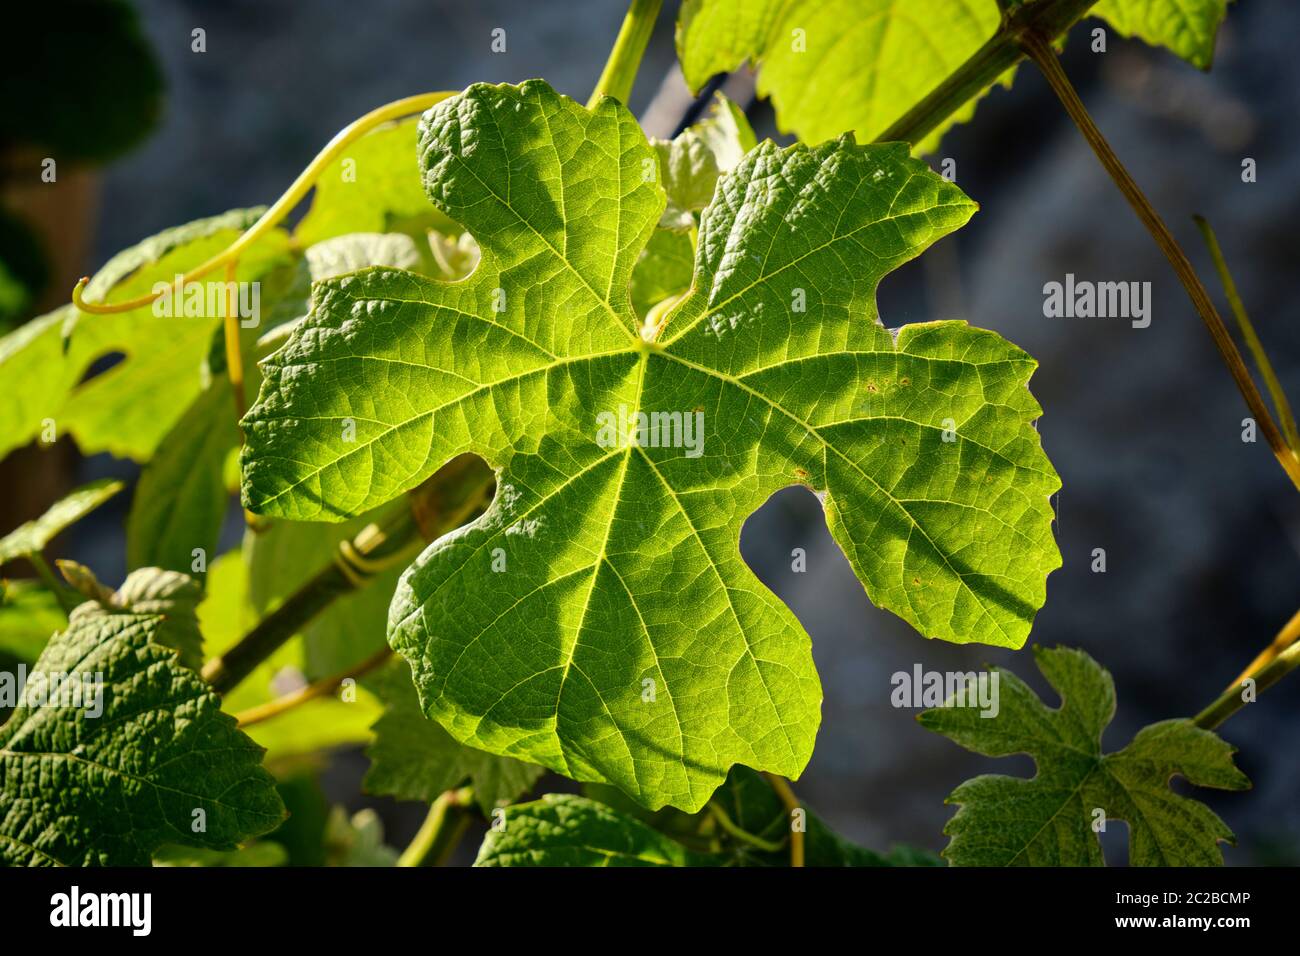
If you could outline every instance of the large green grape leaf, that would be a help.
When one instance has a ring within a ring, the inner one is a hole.
[[[102,696],[83,693],[75,706],[71,696],[40,694],[24,700],[0,730],[0,863],[11,865],[148,865],[153,849],[173,843],[223,850],[276,827],[284,813],[270,776],[261,766],[262,749],[235,728],[233,719],[221,712],[220,700],[195,673],[180,664],[172,651],[153,642],[163,618],[151,614],[97,613],[74,614],[66,631],[53,637],[32,670],[48,675],[66,674],[78,689],[102,676]]]
[[[542,768],[505,757],[500,757],[462,745],[422,713],[407,664],[399,659],[365,680],[385,705],[384,713],[374,726],[374,741],[367,751],[372,763],[363,786],[368,793],[429,803],[443,792],[468,781],[472,784],[476,801],[487,814],[495,807],[512,802],[532,788],[542,773]]]
[[[339,520],[395,497],[462,452],[480,455],[498,472],[498,494],[482,518],[431,545],[404,575],[390,611],[389,641],[410,663],[425,711],[465,744],[547,766],[581,780],[612,782],[647,804],[699,809],[735,762],[796,777],[808,760],[819,719],[820,690],[804,630],[739,557],[740,525],[777,489],[801,483],[822,495],[830,528],[872,599],[935,638],[1021,646],[1058,560],[1047,499],[1059,485],[1032,425],[1040,410],[1025,386],[1036,363],[995,334],[948,322],[910,326],[893,335],[876,321],[875,288],[884,275],[966,221],[975,204],[896,145],[860,147],[845,138],[813,148],[758,146],[725,178],[701,220],[693,290],[647,341],[627,300],[630,271],[665,206],[660,185],[642,173],[655,154],[629,112],[609,99],[590,112],[537,81],[519,87],[477,85],[425,114],[421,143],[430,197],[478,239],[483,257],[470,278],[450,284],[376,268],[316,285],[310,317],[265,365],[262,395],[245,419],[244,502],[253,511],[302,520]],[[676,415],[680,428],[657,443],[627,432],[621,422],[638,412]]]
[[[176,317],[155,314],[151,306],[109,315],[82,314],[70,305],[35,319],[0,340],[0,390],[7,398],[0,406],[0,455],[29,442],[50,422],[58,436],[71,432],[85,455],[105,451],[145,461],[203,388],[202,369],[220,316]],[[164,231],[113,257],[90,281],[85,291],[87,301],[118,301],[149,293],[157,282],[168,282],[223,250],[261,214],[259,209],[234,211]],[[286,257],[287,234],[274,229],[241,258],[236,278],[242,282],[258,281]],[[83,376],[98,358],[124,352],[125,359],[84,381]]]
[[[1115,713],[1115,691],[1112,676],[1085,653],[1071,648],[1034,648],[1038,668],[1063,701],[1059,709],[1050,709],[1015,675],[998,667],[997,714],[986,718],[976,707],[946,706],[919,714],[922,725],[988,757],[1027,753],[1038,767],[1032,779],[983,774],[962,784],[947,799],[960,807],[943,831],[952,838],[943,855],[954,865],[1104,866],[1095,826],[1123,819],[1129,826],[1129,864],[1135,866],[1203,866],[1223,864],[1219,842],[1234,842],[1229,828],[1204,804],[1173,792],[1168,785],[1175,774],[1198,786],[1241,791],[1251,784],[1233,763],[1234,747],[1186,719],[1166,720],[1143,728],[1123,750],[1103,754],[1100,739]]]
[[[715,74],[736,69],[746,60],[759,66],[758,92],[772,99],[779,128],[812,143],[852,130],[863,143],[875,139],[965,62],[998,30],[1000,13],[993,0],[731,0],[683,0],[677,27],[677,51],[688,86],[697,91]],[[1226,0],[1103,0],[1092,12],[1111,22],[1120,33],[1165,46],[1199,67],[1209,68],[1216,30],[1225,13]],[[915,146],[922,153],[933,151],[947,128],[972,116],[978,97],[969,101]],[[1000,80],[1009,85],[1015,72],[1009,69]]]

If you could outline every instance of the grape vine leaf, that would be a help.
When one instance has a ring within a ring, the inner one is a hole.
[[[542,768],[506,757],[497,756],[462,745],[422,713],[407,664],[399,659],[364,680],[386,706],[383,714],[373,727],[374,741],[367,751],[372,764],[363,784],[367,793],[429,803],[442,793],[470,780],[476,800],[487,816],[493,808],[510,803],[531,789],[542,774]]]
[[[129,573],[120,588],[105,595],[103,599],[86,601],[72,611],[69,620],[73,622],[95,615],[116,614],[149,615],[158,619],[151,632],[152,642],[175,650],[181,663],[195,671],[201,668],[203,661],[202,634],[198,626],[197,607],[203,596],[202,587],[198,581],[183,573],[159,568],[140,568]]]
[[[1015,675],[998,667],[990,671],[999,675],[999,710],[995,717],[983,718],[977,708],[948,706],[920,713],[920,724],[988,757],[1026,753],[1037,763],[1037,775],[1030,779],[985,774],[963,783],[947,799],[960,807],[943,831],[952,838],[943,855],[954,865],[1104,866],[1104,861],[1094,824],[1099,819],[1129,823],[1129,866],[1203,866],[1223,864],[1219,841],[1233,843],[1232,833],[1220,818],[1199,801],[1176,794],[1167,786],[1175,774],[1196,785],[1231,790],[1248,789],[1249,781],[1233,764],[1234,749],[1215,734],[1184,719],[1167,720],[1144,727],[1123,750],[1102,754],[1100,737],[1114,716],[1116,699],[1112,676],[1083,650],[1035,647],[1037,667],[1063,701],[1059,709],[1050,709]]]
[[[114,479],[100,479],[77,488],[52,505],[43,515],[18,527],[0,540],[0,565],[21,557],[40,553],[57,535],[121,491],[124,486],[122,482]]]
[[[755,135],[742,111],[728,99],[718,93],[709,118],[688,128],[672,140],[651,140],[658,154],[660,176],[667,200],[659,225],[664,228],[676,231],[688,230],[697,225],[694,214],[704,209],[713,197],[719,177],[734,168],[748,151],[757,145]]]
[[[697,226],[697,216],[713,197],[719,177],[733,169],[748,151],[756,146],[755,136],[742,110],[722,94],[717,94],[709,117],[687,129],[672,141],[652,140],[659,155],[659,172],[666,195],[666,207],[659,224],[639,256],[633,270],[630,289],[631,304],[638,317],[645,318],[652,307],[686,291],[691,284],[694,264],[694,238],[688,233]]]
[[[863,143],[872,141],[971,57],[998,29],[1000,13],[992,0],[821,0],[683,0],[677,26],[677,52],[689,88],[699,90],[714,74],[734,70],[746,61],[758,65],[758,94],[772,99],[779,128],[813,144],[851,129]],[[1092,12],[1110,22],[1118,32],[1164,46],[1200,68],[1209,68],[1218,25],[1225,13],[1227,0],[1103,0]],[[979,96],[969,101],[915,146],[918,153],[931,153],[948,127],[972,117]],[[1015,69],[1006,71],[998,82],[1010,86]]]
[[[0,585],[0,654],[9,654],[21,662],[30,664],[35,661],[47,643],[51,634],[65,626],[67,618],[56,596],[41,583],[34,580],[4,580]]]
[[[223,472],[225,462],[239,444],[240,438],[235,416],[235,402],[228,377],[222,376],[211,381],[159,443],[138,482],[126,526],[127,559],[129,568],[154,566],[178,571],[195,569],[199,550],[205,567],[207,558],[215,555],[229,500]]]
[[[546,794],[539,800],[506,808],[504,828],[489,828],[474,865],[480,867],[570,866],[633,867],[666,867],[713,866],[722,862],[720,858],[690,850],[632,817],[622,814],[599,802],[583,797],[564,794]]]
[[[425,114],[420,141],[429,197],[477,238],[483,258],[469,279],[447,284],[396,270],[370,269],[316,285],[310,317],[266,363],[260,400],[244,419],[243,496],[252,511],[300,520],[340,520],[395,497],[462,452],[476,453],[498,472],[498,494],[482,518],[432,544],[403,575],[389,617],[389,643],[410,662],[424,710],[462,743],[624,789],[648,805],[699,809],[736,762],[797,777],[810,756],[822,697],[805,633],[792,613],[750,573],[737,550],[741,523],[779,488],[801,483],[821,493],[831,530],[872,599],[936,638],[1020,647],[1045,596],[1045,575],[1059,565],[1047,499],[1059,485],[1032,424],[1041,411],[1025,386],[1036,363],[996,335],[955,321],[914,325],[892,334],[878,323],[873,295],[880,278],[968,220],[975,204],[896,145],[857,147],[848,137],[813,148],[758,146],[727,176],[702,217],[693,289],[648,342],[627,300],[631,268],[665,207],[663,189],[641,173],[653,150],[624,106],[607,99],[590,112],[536,80],[518,87],[477,85]],[[679,430],[654,443],[614,422],[640,411],[676,414]]]
[[[344,807],[337,805],[331,808],[326,824],[324,839],[327,866],[352,867],[393,867],[397,862],[400,853],[385,843],[382,821],[373,809],[367,808],[349,816]]]
[[[1226,16],[1228,0],[1101,0],[1091,12],[1107,21],[1121,35],[1140,38],[1148,44],[1166,47],[1180,57],[1202,70],[1210,70],[1213,61],[1218,28]]]
[[[0,406],[0,455],[29,442],[52,421],[59,435],[72,433],[84,455],[105,451],[144,462],[202,389],[201,371],[219,316],[177,317],[155,315],[151,306],[108,315],[82,314],[70,304],[29,322],[0,340],[0,390],[7,398]],[[224,249],[261,214],[261,209],[237,210],[163,231],[111,258],[85,288],[87,301],[118,301],[151,292],[157,282],[169,282]],[[287,234],[275,229],[241,257],[236,279],[245,282],[256,281],[286,258]],[[95,360],[122,352],[125,359],[83,381]]]
[[[285,815],[270,775],[260,766],[262,750],[237,729],[208,685],[154,640],[163,617],[144,614],[75,613],[66,630],[52,638],[32,672],[69,675],[75,686],[102,676],[102,697],[82,695],[81,706],[62,706],[59,696],[25,697],[0,730],[0,862],[9,865],[148,865],[154,849],[172,843],[222,850],[273,829]]]

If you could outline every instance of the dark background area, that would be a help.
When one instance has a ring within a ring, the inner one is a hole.
[[[969,226],[885,280],[880,293],[881,318],[890,326],[937,318],[962,318],[1005,335],[1042,363],[1030,386],[1045,410],[1039,431],[1062,480],[1057,531],[1065,567],[1053,574],[1031,641],[1083,647],[1114,674],[1120,708],[1104,743],[1117,749],[1144,723],[1198,712],[1249,662],[1300,605],[1300,502],[1265,445],[1240,439],[1246,409],[1176,278],[1033,69],[1023,67],[1013,90],[990,93],[972,123],[951,132],[936,157],[956,160],[957,182],[984,207]],[[232,208],[272,202],[339,127],[381,103],[418,92],[540,76],[581,101],[594,85],[626,6],[617,0],[431,2],[427,0],[314,0],[310,2],[141,0],[136,6],[164,71],[167,91],[162,121],[145,144],[104,170],[89,268],[162,228]],[[1190,217],[1201,212],[1214,223],[1243,296],[1284,384],[1300,398],[1300,344],[1294,283],[1300,211],[1299,4],[1242,0],[1230,9],[1212,74],[1202,75],[1170,54],[1111,36],[1106,54],[1091,53],[1087,28],[1075,29],[1064,63],[1101,128],[1183,244],[1217,298],[1218,284]],[[895,617],[873,608],[828,534],[815,497],[789,489],[748,520],[741,542],[746,558],[810,631],[826,698],[815,756],[796,789],[833,827],[876,849],[899,840],[939,850],[950,790],[977,772],[1032,773],[1028,759],[987,760],[920,729],[912,712],[890,706],[891,673],[913,669],[966,670],[988,661],[1009,667],[1043,690],[1029,653],[928,642]],[[1239,794],[1198,791],[1238,835],[1239,846],[1224,851],[1229,863],[1300,863],[1300,679],[1271,689],[1222,728],[1255,789]],[[1122,319],[1044,318],[1042,285],[1069,272],[1084,280],[1152,282],[1153,323],[1138,330]],[[69,551],[112,582],[125,573],[122,528],[128,501],[117,500],[73,531]],[[381,806],[393,844],[404,845],[424,812],[357,797],[364,757],[343,753],[324,777],[331,797],[350,806]],[[674,65],[669,0],[630,104],[640,116]],[[102,456],[82,464],[78,480],[134,470]],[[1124,826],[1116,825],[1104,840],[1111,859],[1123,859]],[[776,135],[767,106],[749,110],[760,135]],[[1258,183],[1241,182],[1242,158],[1258,160]],[[808,572],[791,573],[790,551],[807,549]],[[507,53],[489,51],[494,27],[507,30]],[[193,28],[207,30],[207,53],[190,52]],[[1092,551],[1106,549],[1107,573],[1091,572]],[[78,272],[53,280],[69,289]]]

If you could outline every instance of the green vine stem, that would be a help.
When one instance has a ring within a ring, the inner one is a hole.
[[[1269,392],[1285,438],[1289,446],[1295,453],[1300,454],[1300,438],[1293,410],[1264,348],[1249,317],[1227,264],[1217,237],[1209,223],[1203,216],[1197,215],[1192,218],[1201,232],[1220,278],[1230,308],[1236,320],[1241,333]]]
[[[330,694],[339,688],[346,679],[357,679],[369,673],[388,661],[393,655],[392,649],[386,646],[361,662],[342,671],[263,704],[250,708],[235,715],[238,726],[242,729],[271,719],[289,711],[307,702]]]
[[[71,589],[59,581],[42,554],[35,552],[25,555],[45,587],[52,592],[65,614],[69,614],[82,602],[80,597]]]
[[[223,655],[209,660],[201,674],[219,694],[228,693],[273,653],[340,596],[363,587],[377,573],[380,564],[386,566],[414,556],[415,548],[421,544],[416,523],[407,511],[403,511],[398,521],[386,528],[371,524],[353,539],[342,542],[332,561],[268,615]]]
[[[789,816],[802,809],[802,805],[794,793],[788,782],[781,776],[765,771],[764,776],[783,804]],[[790,840],[790,864],[792,868],[803,867],[805,858],[804,831],[793,827],[793,820],[787,820],[791,827]]]
[[[227,693],[336,599],[361,588],[387,567],[412,559],[426,541],[431,541],[467,522],[486,509],[494,485],[495,475],[474,455],[462,455],[447,464],[410,495],[409,505],[382,527],[370,524],[353,538],[341,541],[333,559],[221,656],[208,661],[201,674],[218,693]]]
[[[905,141],[914,144],[922,140],[969,101],[984,92],[1025,56],[1018,36],[1024,31],[1031,31],[1036,35],[1055,38],[1065,33],[1100,0],[1037,0],[1037,2],[1018,5],[1010,9],[1003,8],[1003,22],[1001,28],[946,79],[876,138],[877,142]]]
[[[1210,333],[1260,429],[1293,484],[1300,490],[1300,459],[1288,445],[1267,407],[1232,337],[1186,255],[1095,124],[1061,66],[1048,41],[1031,29],[1020,34],[1021,46],[1043,74],[1064,108],[1121,192],[1168,260]]]
[[[1222,693],[1215,701],[1193,718],[1194,723],[1205,729],[1215,729],[1249,702],[1244,695],[1244,689],[1239,682]],[[1300,643],[1294,643],[1278,655],[1254,676],[1256,695],[1276,683],[1293,670],[1300,666]]]
[[[764,852],[773,853],[779,852],[785,846],[785,841],[769,841],[745,830],[735,823],[720,804],[716,801],[711,801],[708,805],[708,810],[723,831],[739,841],[754,847]]]
[[[627,104],[642,58],[660,11],[662,0],[632,0],[607,62],[587,105],[592,110],[603,96],[608,96]]]
[[[454,850],[471,822],[470,809],[473,805],[474,796],[472,788],[468,786],[442,793],[431,805],[428,815],[414,838],[398,859],[397,867],[426,867],[443,865]]]

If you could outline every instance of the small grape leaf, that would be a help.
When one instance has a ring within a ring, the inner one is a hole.
[[[655,229],[633,272],[630,290],[631,304],[637,316],[643,320],[654,306],[674,296],[680,295],[689,289],[693,276],[695,251],[689,234],[665,229]]]
[[[997,715],[985,718],[977,708],[950,706],[924,711],[918,718],[923,726],[950,738],[966,748],[988,756],[1030,755],[1038,767],[1032,779],[983,774],[962,784],[946,800],[960,807],[943,831],[952,838],[942,855],[955,865],[1101,866],[1104,862],[1094,822],[1124,820],[1129,824],[1129,866],[1203,866],[1223,864],[1218,841],[1233,843],[1232,831],[1203,803],[1174,793],[1167,785],[1175,774],[1196,785],[1231,790],[1248,789],[1249,781],[1233,764],[1234,747],[1186,719],[1167,720],[1144,727],[1124,749],[1103,755],[1100,738],[1116,712],[1112,676],[1082,650],[1036,647],[1033,652],[1040,671],[1061,697],[1061,708],[1050,709],[1013,673],[994,667],[1000,683]]]
[[[690,850],[632,817],[618,812],[602,803],[584,797],[562,794],[547,794],[537,801],[511,806],[505,810],[505,827],[490,828],[484,839],[474,865],[480,867],[551,867],[556,866],[653,867],[715,866],[722,862],[720,858]]]
[[[48,694],[21,703],[0,730],[0,863],[11,865],[148,865],[154,849],[171,842],[223,851],[274,828],[285,815],[271,777],[260,765],[262,750],[237,729],[210,688],[155,640],[165,618],[146,614],[75,613],[66,631],[53,637],[32,671],[68,675],[75,687],[102,677],[102,714],[83,694],[82,706],[62,706],[62,698]]]
[[[324,840],[327,866],[348,867],[393,867],[399,858],[399,852],[384,843],[383,823],[373,809],[367,808],[349,816],[344,807],[336,805],[331,810],[326,825]]]
[[[641,173],[654,151],[624,106],[607,98],[590,112],[536,80],[518,87],[477,85],[425,114],[420,142],[429,196],[479,240],[483,258],[469,279],[448,284],[392,269],[372,269],[316,284],[311,316],[265,364],[261,397],[244,421],[243,499],[252,511],[300,520],[340,520],[394,498],[461,453],[480,454],[498,473],[498,494],[482,518],[431,545],[404,574],[389,616],[389,643],[410,662],[424,710],[464,744],[550,767],[580,780],[613,782],[647,804],[699,809],[736,762],[797,777],[810,756],[822,697],[805,631],[739,557],[741,523],[778,489],[801,483],[821,493],[831,530],[872,599],[935,638],[1021,646],[1058,558],[1047,499],[1060,486],[1032,426],[1040,411],[1025,385],[1036,363],[996,335],[955,321],[910,326],[893,335],[878,323],[873,295],[880,278],[968,220],[975,204],[896,145],[860,147],[845,138],[810,149],[762,144],[727,175],[702,217],[693,289],[648,342],[627,299],[631,268],[664,210],[664,191]],[[623,424],[638,412],[675,416],[681,425],[658,442],[641,440]]]
[[[1226,17],[1228,0],[1102,0],[1089,12],[1104,19],[1123,36],[1135,36],[1152,45],[1163,46],[1202,70],[1209,70],[1213,63],[1218,27]]]
[[[121,491],[124,485],[120,480],[100,479],[75,489],[54,504],[41,516],[20,526],[0,540],[0,566],[14,559],[40,553],[57,535]]]
[[[748,151],[757,145],[755,135],[744,115],[732,102],[718,93],[710,117],[688,128],[672,140],[651,139],[658,156],[661,180],[668,202],[659,222],[661,228],[677,231],[689,230],[697,224],[693,214],[704,209],[713,197],[719,177],[734,168]]]
[[[680,8],[676,38],[678,54],[688,86],[697,91],[715,74],[734,70],[747,60],[759,67],[758,93],[773,100],[778,127],[812,144],[851,129],[863,143],[875,139],[965,62],[997,31],[1000,16],[995,0],[751,0],[685,0]],[[1163,46],[1204,70],[1210,66],[1217,28],[1226,13],[1226,0],[1103,0],[1090,13],[1109,21],[1121,33]],[[916,145],[917,153],[933,152],[947,128],[969,119],[985,89]],[[1015,68],[1004,73],[998,82],[1010,86]]]
[[[542,774],[542,768],[505,757],[496,756],[462,745],[422,712],[407,664],[399,659],[364,681],[386,705],[383,714],[374,726],[374,743],[366,750],[372,764],[363,784],[367,793],[429,803],[440,794],[469,780],[473,786],[475,798],[484,813],[513,801],[531,789]]]

